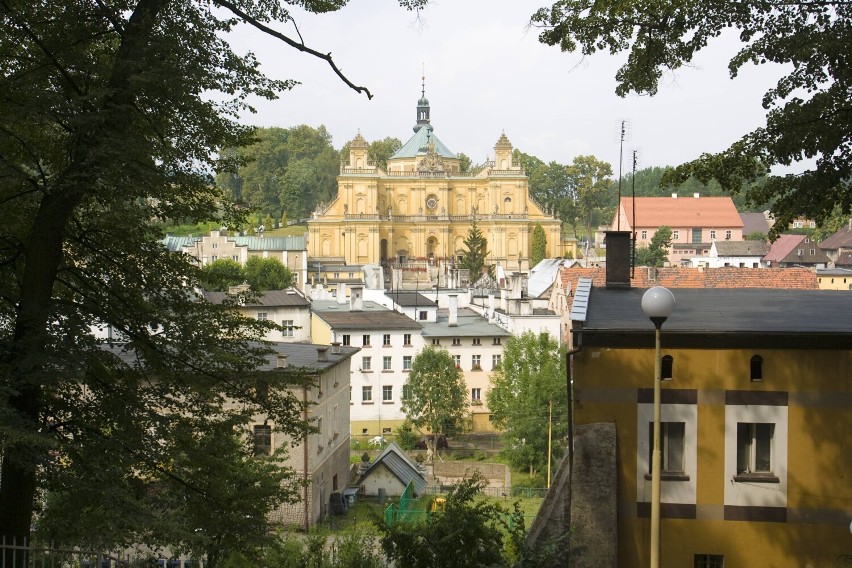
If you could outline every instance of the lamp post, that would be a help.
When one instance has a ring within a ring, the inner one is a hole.
[[[650,568],[659,568],[660,544],[660,510],[661,464],[660,438],[661,422],[661,368],[660,335],[662,325],[673,311],[675,304],[675,297],[666,287],[657,286],[645,291],[641,301],[641,306],[644,313],[648,316],[655,326],[655,366],[654,389],[653,429],[652,478]]]

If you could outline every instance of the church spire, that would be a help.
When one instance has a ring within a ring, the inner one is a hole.
[[[430,124],[430,105],[428,100],[425,96],[425,72],[422,78],[422,84],[421,97],[418,102],[417,107],[417,122],[413,129],[415,133],[425,126],[431,131],[432,127]]]

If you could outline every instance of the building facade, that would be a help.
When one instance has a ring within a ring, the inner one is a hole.
[[[309,256],[313,259],[343,259],[347,265],[380,264],[403,265],[412,260],[432,261],[451,260],[458,256],[471,225],[475,221],[488,242],[489,262],[513,269],[529,269],[532,231],[537,223],[541,225],[547,236],[547,257],[562,256],[561,223],[532,200],[529,194],[528,179],[521,167],[512,160],[513,147],[505,135],[501,135],[495,146],[494,159],[470,171],[462,171],[461,160],[438,139],[430,122],[430,102],[423,96],[418,102],[415,135],[387,161],[387,167],[383,169],[368,162],[368,142],[359,134],[351,141],[349,161],[341,166],[336,199],[315,211],[309,222]]]
[[[661,459],[661,566],[759,566],[829,566],[848,556],[851,488],[846,478],[852,459],[845,433],[850,425],[852,347],[852,324],[846,315],[852,305],[842,292],[789,290],[675,289],[676,309],[662,326]],[[619,566],[646,566],[649,555],[651,483],[650,474],[654,371],[654,326],[640,310],[643,289],[617,290],[581,285],[584,297],[572,313],[575,345],[581,349],[573,355],[574,415],[576,424],[615,423],[617,439],[617,541]]]

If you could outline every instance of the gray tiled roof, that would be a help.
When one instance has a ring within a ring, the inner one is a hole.
[[[413,481],[414,483],[414,490],[417,495],[422,495],[426,487],[426,481],[422,475],[418,472],[416,465],[395,442],[391,441],[389,444],[367,469],[362,476],[362,480],[369,476],[382,463],[402,484],[406,485]]]
[[[384,294],[398,305],[405,307],[437,307],[437,302],[429,299],[421,293],[413,291],[388,291]]]
[[[260,294],[257,302],[247,303],[244,305],[248,307],[263,306],[285,306],[308,307],[312,304],[305,297],[293,289],[288,290],[277,290],[267,291]],[[226,292],[218,292],[204,291],[204,297],[210,302],[216,304],[222,303],[228,295]]]
[[[718,241],[715,243],[718,256],[722,257],[735,256],[756,256],[763,257],[768,251],[768,245],[762,241]]]
[[[315,300],[312,304],[312,310],[315,315],[325,321],[333,329],[337,331],[356,330],[420,330],[421,326],[407,316],[379,305],[371,301],[364,301],[362,311],[351,312],[349,303],[339,305],[336,301],[322,300]]]
[[[460,309],[457,321],[457,326],[452,327],[448,326],[448,314],[443,310],[438,310],[438,322],[420,322],[423,329],[422,336],[427,337],[506,337],[512,335],[498,325],[490,323],[483,317],[471,311],[474,315],[463,315]]]

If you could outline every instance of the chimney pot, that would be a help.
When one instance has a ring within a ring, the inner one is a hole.
[[[677,199],[677,193],[675,192],[674,191],[671,195],[673,199]]]
[[[448,297],[449,301],[449,314],[448,327],[456,327],[458,324],[458,295],[454,294],[450,294]]]
[[[280,368],[278,369],[285,368],[287,365],[287,355],[281,354],[277,354],[276,359],[276,368]]]
[[[329,347],[325,346],[321,346],[323,347],[317,347],[317,361],[320,362],[324,362],[328,361],[327,352]]]
[[[331,345],[332,346],[331,351],[334,354],[339,354],[341,350],[340,351],[341,343],[339,342],[332,342]]]

